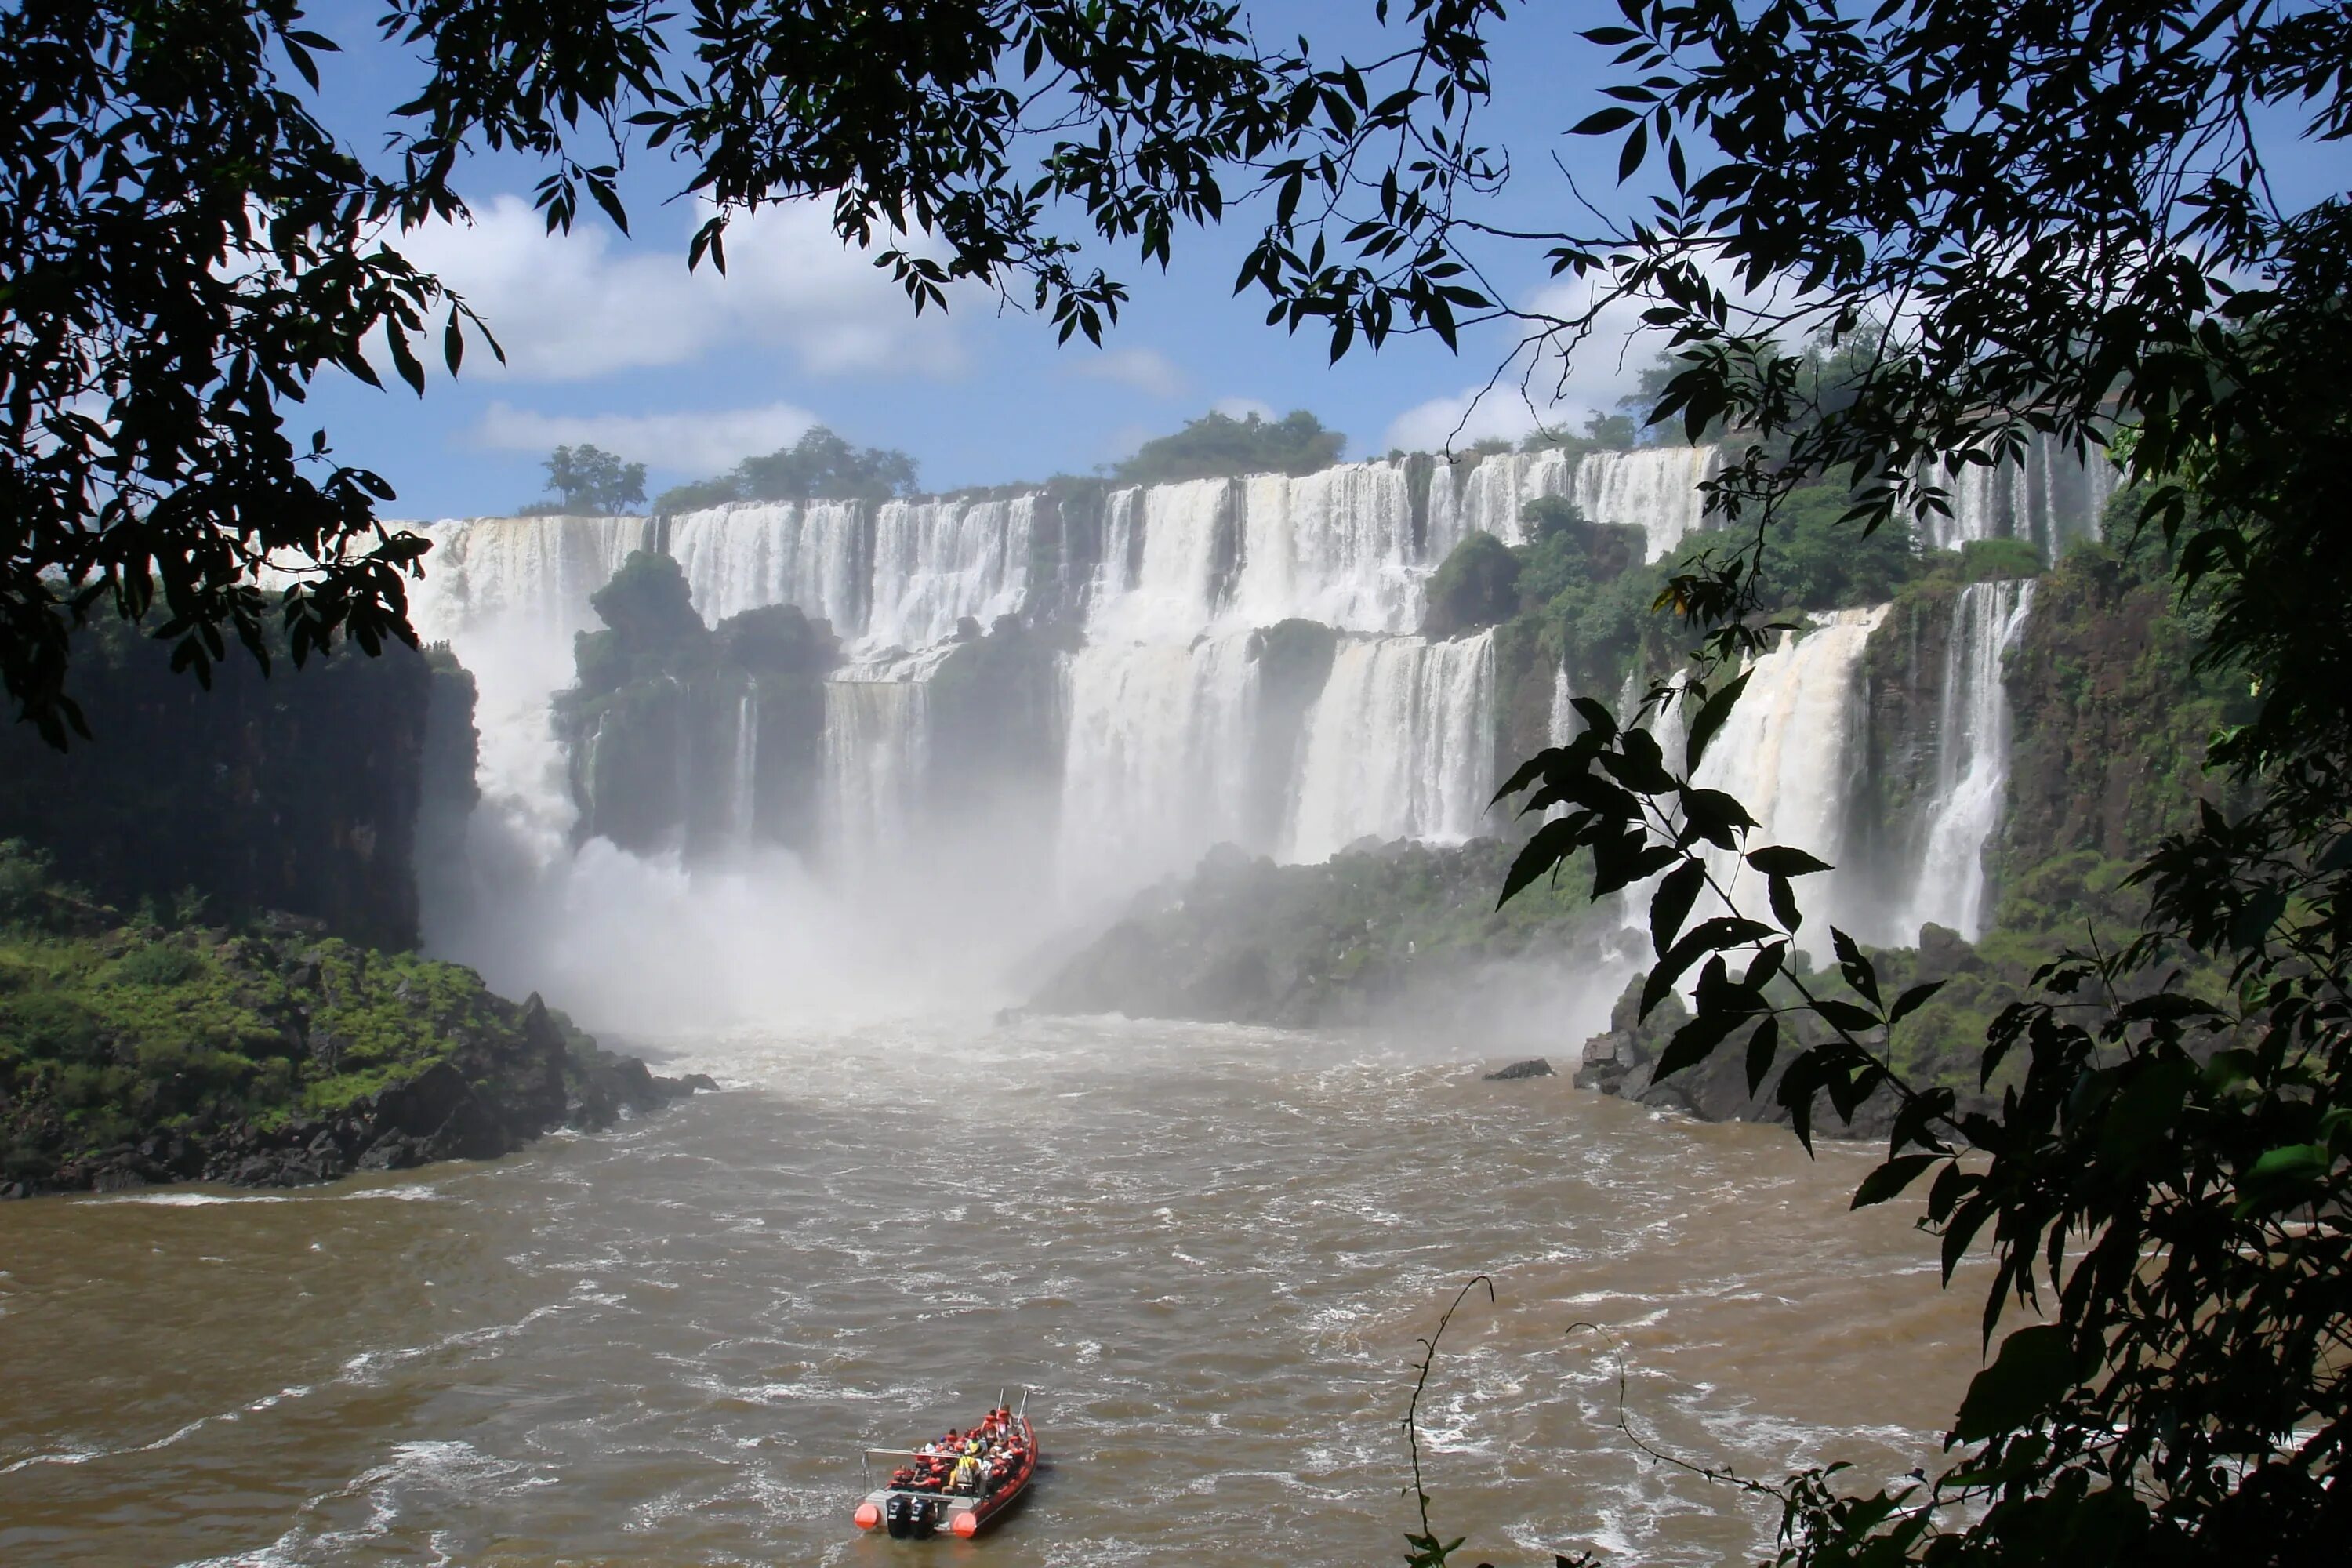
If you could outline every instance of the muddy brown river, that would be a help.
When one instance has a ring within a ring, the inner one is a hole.
[[[607,1136],[552,1138],[513,1158],[280,1195],[181,1190],[0,1205],[0,1564],[1373,1564],[1397,1562],[1412,1513],[1401,1428],[1420,1337],[1470,1275],[1493,1275],[1447,1334],[1422,1411],[1426,1470],[1444,1533],[1471,1538],[1459,1563],[1550,1564],[1552,1552],[1592,1547],[1610,1563],[1718,1564],[1769,1548],[1777,1517],[1731,1491],[1650,1462],[1617,1429],[1618,1353],[1576,1321],[1604,1323],[1623,1352],[1627,1419],[1659,1447],[1760,1475],[1843,1458],[1872,1483],[1929,1461],[1976,1362],[1973,1297],[1937,1289],[1930,1246],[1898,1211],[1845,1212],[1870,1151],[1827,1146],[1815,1163],[1780,1129],[1691,1124],[1543,1080],[1486,1084],[1475,1068],[1276,1032],[1094,1021],[928,1019],[682,1044],[668,1059],[719,1077],[726,1089]],[[1003,1385],[1027,1388],[1048,1464],[1025,1507],[978,1542],[896,1542],[853,1529],[859,1452],[962,1424]]]

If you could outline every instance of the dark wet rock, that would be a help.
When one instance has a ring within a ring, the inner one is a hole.
[[[1554,1070],[1546,1058],[1535,1058],[1514,1062],[1496,1071],[1483,1075],[1485,1081],[1507,1081],[1555,1076]]]

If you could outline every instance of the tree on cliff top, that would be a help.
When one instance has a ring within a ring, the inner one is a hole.
[[[543,463],[548,474],[548,489],[556,497],[551,506],[531,509],[596,515],[619,515],[645,503],[645,463],[624,463],[620,457],[585,443],[578,447],[558,446]]]
[[[656,501],[656,510],[668,515],[741,500],[782,501],[811,500],[880,500],[914,494],[917,488],[917,461],[905,452],[894,448],[856,447],[822,425],[810,427],[794,444],[762,456],[745,458],[726,475],[667,489]]]
[[[1134,455],[1112,468],[1113,478],[1127,484],[1152,484],[1205,478],[1237,477],[1255,473],[1305,474],[1333,465],[1344,448],[1345,436],[1324,428],[1313,413],[1296,409],[1279,420],[1268,420],[1253,412],[1238,419],[1216,410],[1187,423],[1180,432],[1145,441]]]

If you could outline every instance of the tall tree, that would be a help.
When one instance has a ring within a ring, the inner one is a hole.
[[[1954,1422],[1962,1457],[1926,1485],[1857,1499],[1814,1470],[1786,1486],[1785,1562],[2304,1563],[2335,1561],[2351,1510],[2352,1383],[2345,1375],[2352,1327],[2352,542],[2342,524],[2352,417],[2337,368],[2352,347],[2352,214],[2337,192],[2297,211],[2273,198],[2263,133],[2325,144],[2352,130],[2352,5],[2259,3],[1984,5],[1974,0],[1900,0],[1868,12],[1828,0],[1780,0],[1757,7],[1622,0],[1624,24],[1589,32],[1629,73],[1579,131],[1616,137],[1623,174],[1663,157],[1673,193],[1622,231],[1550,237],[1556,268],[1601,281],[1601,300],[1639,297],[1677,345],[1654,417],[1745,433],[1712,498],[1742,542],[1678,577],[1666,598],[1704,627],[1716,669],[1691,687],[1687,744],[1677,756],[1591,704],[1585,735],[1529,763],[1505,792],[1567,814],[1539,830],[1505,894],[1590,849],[1601,894],[1657,875],[1644,1011],[1696,974],[1695,1012],[1658,1064],[1661,1077],[1738,1043],[1754,1085],[1786,1058],[1780,1093],[1805,1137],[1817,1095],[1844,1112],[1875,1089],[1901,1103],[1887,1159],[1854,1200],[1885,1203],[1924,1176],[1947,1274],[1980,1237],[1992,1246],[1986,1342],[2023,1306],[2042,1317],[2003,1336]],[[1790,491],[1830,474],[1853,487],[1847,525],[1864,531],[1940,508],[1959,468],[2017,457],[2033,437],[2124,459],[2147,497],[2137,522],[2177,546],[2180,588],[2209,627],[2201,659],[2252,679],[2260,711],[2213,748],[2257,801],[2235,819],[2212,807],[2141,868],[2151,915],[2137,942],[2053,963],[2042,996],[2010,1008],[1988,1037],[1983,1072],[2017,1066],[2000,1114],[1958,1114],[1950,1090],[1903,1080],[1889,1041],[1927,989],[1883,998],[1870,962],[1839,931],[1835,979],[1796,973],[1797,879],[1824,868],[1797,846],[1759,846],[1741,806],[1689,782],[1745,683],[1735,672],[1776,592],[1775,519]],[[1303,319],[1361,310],[1347,266],[1261,274]],[[2185,946],[2219,960],[2234,984],[2221,995],[2185,993],[2165,953]],[[1706,851],[1741,853],[1767,896],[1754,908],[1731,894]],[[1594,328],[1592,313],[1526,320],[1535,334],[1571,345]],[[1724,911],[1691,921],[1710,889]]]
[[[565,510],[582,510],[594,515],[615,515],[645,503],[646,464],[638,462],[630,463],[589,443],[575,447],[559,445],[542,463],[548,473],[548,489]]]

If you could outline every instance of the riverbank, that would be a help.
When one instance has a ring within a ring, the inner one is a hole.
[[[0,1197],[124,1189],[192,1180],[284,1187],[449,1159],[492,1159],[561,1126],[600,1129],[708,1086],[710,1080],[656,1079],[642,1062],[606,1052],[534,994],[520,1004],[490,993],[471,969],[327,937],[317,922],[275,914],[234,928],[121,914],[47,881],[43,862],[16,846],[0,846]]]

